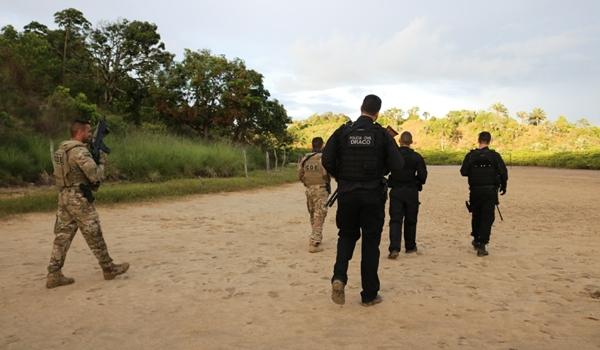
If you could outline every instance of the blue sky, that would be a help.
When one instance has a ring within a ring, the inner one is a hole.
[[[485,109],[495,102],[503,102],[512,114],[539,106],[546,110],[551,119],[564,114],[572,121],[585,117],[596,125],[600,124],[600,49],[600,1],[414,1],[307,1],[297,2],[268,0],[250,1],[154,1],[62,1],[0,0],[0,26],[11,24],[20,27],[34,20],[51,25],[53,12],[69,7],[78,8],[94,24],[119,18],[146,20],[156,23],[168,49],[181,57],[184,48],[197,49],[207,48],[216,53],[244,59],[248,66],[262,73],[272,95],[283,103],[293,118],[305,118],[311,114],[330,111],[356,115],[362,98],[367,92],[382,96],[383,108],[398,107],[406,109],[416,105],[435,116],[442,116],[451,109]]]

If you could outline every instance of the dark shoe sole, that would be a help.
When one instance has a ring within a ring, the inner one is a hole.
[[[361,302],[361,305],[366,307],[373,306],[382,302],[383,300],[381,296],[379,295],[377,295],[373,300],[366,302]]]
[[[399,252],[397,251],[393,251],[389,253],[388,258],[389,259],[397,259],[399,255]]]
[[[57,287],[69,285],[74,283],[75,281],[74,279],[70,279],[70,280],[63,282],[64,283],[51,284],[47,282],[46,287],[48,289],[50,289],[57,288]]]

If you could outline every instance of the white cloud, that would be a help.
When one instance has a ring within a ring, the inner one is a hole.
[[[289,91],[301,89],[320,89],[346,85],[371,84],[389,84],[419,82],[430,82],[451,80],[467,82],[492,83],[498,84],[516,82],[526,79],[531,80],[544,79],[544,70],[565,58],[575,61],[585,58],[577,54],[577,49],[587,44],[590,39],[576,33],[567,33],[544,37],[528,38],[501,44],[496,46],[484,44],[479,47],[467,48],[453,42],[443,26],[437,26],[422,16],[413,20],[404,28],[385,38],[362,35],[335,34],[318,41],[298,41],[291,46],[290,53],[291,69],[293,78],[283,78],[276,83],[281,91]]]
[[[363,95],[374,93],[382,97],[384,104],[383,108],[400,107],[405,109],[415,105],[433,115],[442,116],[452,109],[485,109],[495,102],[503,102],[512,113],[539,106],[546,109],[551,118],[564,113],[574,120],[595,109],[600,114],[598,102],[589,98],[597,88],[599,70],[589,63],[599,56],[598,50],[589,48],[595,40],[589,31],[566,31],[556,34],[525,33],[510,40],[480,40],[470,46],[457,41],[451,30],[420,16],[390,35],[379,37],[367,34],[335,33],[316,41],[300,40],[291,45],[287,69],[278,66],[285,74],[269,74],[268,87],[280,98],[294,118],[304,118],[311,114],[331,111],[356,116]],[[599,118],[592,111],[591,119]]]

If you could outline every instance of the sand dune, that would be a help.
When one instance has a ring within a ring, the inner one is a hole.
[[[51,290],[45,289],[45,269],[51,249],[53,214],[31,214],[0,221],[0,349],[274,349],[400,349],[600,349],[600,172],[517,167],[510,169],[509,189],[501,204],[505,221],[495,223],[488,257],[477,258],[470,246],[469,217],[463,204],[468,190],[456,167],[430,167],[430,178],[421,197],[422,204],[417,236],[421,255],[401,256],[395,262],[385,258],[389,238],[384,230],[380,274],[384,303],[371,308],[360,307],[359,248],[351,265],[345,306],[334,305],[330,300],[330,277],[335,255],[335,212],[331,211],[325,227],[324,253],[310,254],[306,251],[309,227],[302,186],[298,184],[247,192],[195,196],[173,201],[99,208],[106,239],[114,260],[131,262],[130,273],[111,281],[104,281],[93,256],[78,233],[68,256],[64,273],[76,279],[76,284]]]

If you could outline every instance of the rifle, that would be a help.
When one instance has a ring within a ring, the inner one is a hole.
[[[329,198],[325,204],[325,207],[332,207],[336,200],[337,200],[338,194],[338,190],[336,189],[332,195]]]
[[[501,212],[499,208],[499,205],[497,204],[495,205],[496,207],[501,220],[502,221],[504,220]]]
[[[100,152],[103,152],[109,155],[111,151],[109,147],[104,144],[104,137],[110,133],[105,117],[99,121],[94,134],[90,147],[90,152],[92,155],[92,157],[97,164],[100,164]]]

